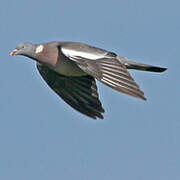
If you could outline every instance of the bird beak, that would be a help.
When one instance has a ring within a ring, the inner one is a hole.
[[[15,50],[11,51],[9,55],[12,56],[16,55],[18,51],[17,49],[13,49]]]

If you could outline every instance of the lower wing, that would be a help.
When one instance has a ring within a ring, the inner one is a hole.
[[[99,98],[96,85],[95,79],[91,76],[87,75],[88,76],[74,77],[69,77],[61,75],[57,73],[45,66],[41,65],[38,64],[37,67],[39,71],[43,78],[52,89],[67,103],[72,107],[83,114],[84,114],[94,119],[99,118],[103,119],[103,115],[101,114],[105,111],[104,110],[100,101]]]

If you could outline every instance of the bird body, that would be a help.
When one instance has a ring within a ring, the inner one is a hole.
[[[55,41],[51,42],[42,44],[20,43],[16,48],[16,49],[11,52],[10,55],[23,55],[31,58],[37,61],[37,67],[40,73],[49,86],[62,98],[71,106],[82,113],[86,115],[95,119],[97,118],[103,118],[102,114],[104,111],[98,96],[96,84],[94,78],[100,81],[106,85],[120,92],[145,100],[144,94],[126,69],[133,69],[147,71],[158,72],[162,72],[166,70],[166,68],[163,68],[134,62],[124,57],[116,55],[115,53],[81,43],[71,42],[65,42]]]

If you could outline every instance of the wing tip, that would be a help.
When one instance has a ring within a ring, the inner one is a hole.
[[[95,114],[83,114],[87,116],[88,116],[88,117],[93,119],[94,120],[103,120],[104,118],[104,117],[101,113],[104,113],[102,112],[100,113],[98,114],[93,115]]]
[[[141,97],[142,100],[147,101],[147,98],[143,96],[144,97]]]

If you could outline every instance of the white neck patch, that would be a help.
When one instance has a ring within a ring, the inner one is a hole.
[[[43,51],[44,47],[43,45],[39,45],[39,47],[38,45],[35,51],[36,55],[38,53],[41,53]]]

